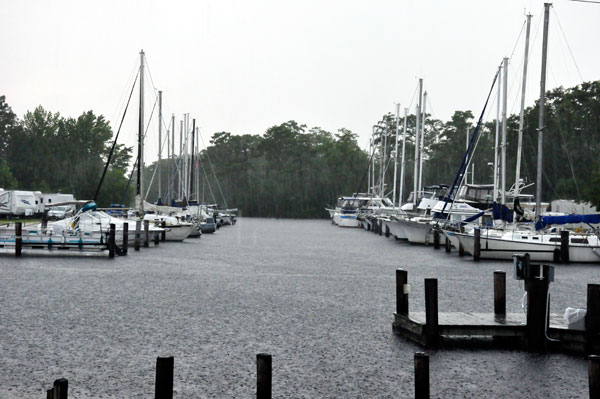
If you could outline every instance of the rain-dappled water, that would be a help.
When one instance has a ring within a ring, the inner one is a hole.
[[[68,378],[70,398],[153,398],[155,358],[168,355],[175,356],[174,390],[177,398],[248,398],[255,395],[255,355],[261,351],[273,354],[273,394],[281,398],[407,398],[413,396],[413,352],[423,349],[393,334],[391,326],[395,303],[394,272],[397,267],[407,268],[412,289],[410,309],[423,311],[423,277],[439,278],[439,311],[489,311],[493,310],[492,272],[500,268],[507,271],[507,311],[520,311],[522,290],[512,276],[511,263],[474,261],[427,247],[413,246],[355,229],[338,228],[323,220],[284,220],[240,218],[237,225],[181,243],[168,243],[120,258],[0,258],[0,398],[42,398],[55,378]],[[455,349],[430,352],[431,396],[449,398],[587,398],[587,362],[581,357],[565,355],[538,355],[517,351]],[[599,266],[571,265],[557,267],[555,281],[551,286],[552,312],[561,313],[566,306],[585,307],[586,283],[600,281]]]

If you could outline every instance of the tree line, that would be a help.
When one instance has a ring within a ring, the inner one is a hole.
[[[378,166],[381,155],[381,139],[387,143],[386,193],[390,193],[393,182],[394,142],[396,126],[395,116],[389,113],[382,116],[374,135],[374,154],[369,154],[358,146],[356,133],[344,128],[332,132],[290,121],[268,128],[264,134],[233,134],[229,132],[214,132],[207,148],[201,151],[195,172],[200,178],[194,199],[238,208],[247,216],[308,218],[325,216],[324,207],[335,203],[337,196],[367,191],[367,169],[372,156]],[[0,188],[71,192],[78,198],[89,199],[93,197],[112,143],[112,132],[105,118],[88,111],[76,118],[65,118],[39,107],[19,120],[1,96],[0,101]],[[547,93],[544,139],[543,202],[561,198],[589,201],[600,207],[600,80],[568,88],[559,87]],[[476,121],[472,111],[456,111],[448,121],[442,121],[427,115],[425,124],[423,184],[451,184],[466,150],[467,129],[472,135]],[[99,204],[121,203],[131,206],[135,181],[129,183],[132,161],[130,148],[118,145],[98,200]],[[469,170],[468,182],[490,185],[493,181],[493,154],[496,125],[493,120],[482,124],[478,145],[472,161],[475,167]],[[538,103],[525,110],[521,178],[528,184],[536,181]],[[510,115],[507,126],[507,190],[514,183],[519,115]],[[415,115],[409,115],[407,123],[406,160],[404,202],[413,186]],[[163,192],[169,179],[177,178],[171,166],[180,160],[162,160]],[[148,200],[152,202],[159,198],[156,177],[149,191]],[[157,166],[155,162],[146,166],[146,176],[151,176]],[[534,194],[534,186],[525,191]]]

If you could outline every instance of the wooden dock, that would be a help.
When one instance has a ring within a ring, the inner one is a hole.
[[[393,331],[426,347],[449,346],[455,341],[467,339],[475,346],[477,340],[484,341],[493,347],[512,348],[541,352],[552,351],[585,354],[600,354],[600,284],[588,284],[586,330],[569,329],[561,315],[546,315],[549,305],[546,299],[547,288],[536,291],[536,287],[529,285],[528,313],[505,313],[505,272],[494,272],[494,296],[495,312],[485,313],[460,312],[446,313],[438,312],[437,279],[425,279],[425,291],[426,307],[425,312],[409,313],[408,304],[409,291],[406,271],[398,268],[396,275],[397,304],[393,324]]]

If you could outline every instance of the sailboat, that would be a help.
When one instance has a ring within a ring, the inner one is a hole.
[[[480,258],[511,260],[515,253],[529,252],[531,261],[540,262],[548,262],[560,260],[574,262],[600,263],[600,237],[597,229],[591,233],[579,232],[573,233],[551,225],[582,221],[589,224],[600,224],[600,215],[575,215],[563,216],[543,215],[542,210],[541,198],[542,190],[542,152],[544,121],[547,44],[548,38],[549,9],[550,4],[546,3],[544,15],[544,28],[541,81],[539,107],[539,125],[536,200],[536,224],[531,223],[527,226],[514,224],[506,225],[504,229],[489,229],[480,230]],[[460,244],[472,255],[475,251],[475,228],[468,231],[454,233]],[[568,259],[561,259],[561,248],[568,248]]]

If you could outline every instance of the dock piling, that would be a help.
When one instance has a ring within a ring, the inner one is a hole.
[[[409,311],[408,292],[407,271],[402,269],[396,269],[396,314],[408,317]]]
[[[109,258],[114,258],[115,254],[115,250],[116,242],[115,237],[116,231],[116,227],[114,223],[111,223],[109,226],[108,251],[109,249]]]
[[[22,252],[22,222],[16,222],[15,225],[15,255],[16,257],[20,257]]]
[[[445,252],[450,254],[451,250],[452,243],[451,243],[449,238],[447,237],[446,236],[445,245]]]
[[[272,399],[272,355],[264,353],[258,353],[257,356],[257,399]]]
[[[129,228],[129,224],[130,223],[126,222],[123,225],[123,230],[122,228],[123,235],[122,240],[123,244],[122,253],[123,255],[127,255],[128,249],[128,240]]]
[[[154,245],[157,246],[159,245],[160,239],[160,235],[155,232],[154,235]]]
[[[526,334],[528,351],[536,352],[545,352],[547,347],[546,331],[548,323],[547,313],[549,281],[547,279],[537,278],[532,274],[530,278],[526,278],[525,285],[527,293],[527,317]],[[532,268],[539,267],[545,267],[541,265],[531,265]]]
[[[440,249],[440,233],[438,229],[434,229],[433,232],[433,239],[434,249],[436,250]]]
[[[439,329],[438,306],[438,280],[433,278],[425,278],[425,309],[426,313],[425,318],[426,318],[425,333],[425,346],[432,347],[437,345],[439,341]]]
[[[54,381],[53,387],[52,392],[53,390],[53,399],[68,399],[68,380],[64,378],[62,378]]]
[[[459,257],[463,257],[465,254],[464,247],[461,242],[460,244],[459,242]]]
[[[140,220],[136,220],[136,227],[135,234],[134,249],[135,251],[139,251],[140,249],[140,238],[141,222]]]
[[[569,263],[569,231],[565,230],[561,231],[560,241],[561,245],[560,249],[561,253],[561,263]]]
[[[480,245],[481,237],[481,229],[479,228],[475,228],[474,231],[474,246],[473,255],[474,261],[478,261],[480,260],[481,248],[481,243]]]
[[[155,397],[155,399],[173,399],[173,379],[174,361],[174,357],[157,357],[156,368]]]
[[[506,274],[504,271],[496,270],[494,273],[494,315],[502,317],[506,316]]]
[[[164,230],[161,233],[161,241],[164,242],[166,241],[166,221],[163,220],[161,223],[161,228]]]
[[[148,248],[149,246],[149,220],[144,220],[144,235],[143,246],[144,248]]]
[[[415,399],[428,399],[430,396],[430,388],[429,381],[430,383],[429,372],[429,355],[423,352],[415,352],[414,355],[415,381]]]
[[[596,355],[589,355],[588,360],[589,392],[589,398],[591,399],[600,397],[600,356]]]
[[[587,289],[587,310],[585,318],[586,336],[586,352],[591,354],[594,348],[593,347],[594,343],[600,342],[600,284],[588,284]]]

